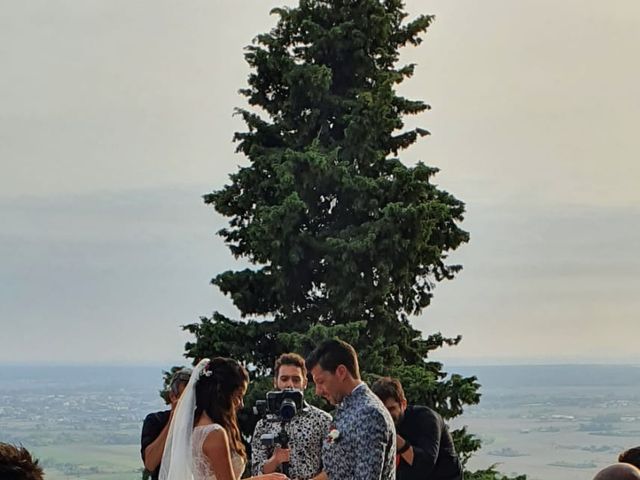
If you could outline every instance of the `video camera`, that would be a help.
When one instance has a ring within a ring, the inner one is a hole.
[[[265,447],[274,447],[275,444],[279,444],[281,448],[288,449],[290,438],[286,430],[285,425],[292,420],[303,407],[303,392],[298,390],[289,389],[278,391],[271,391],[267,392],[265,400],[256,400],[254,408],[254,413],[263,417],[269,422],[280,422],[280,431],[275,434],[267,434],[261,435],[260,440]],[[289,476],[289,462],[282,463],[282,473]]]
[[[282,421],[290,421],[303,407],[303,394],[300,390],[286,389],[279,391],[271,391],[267,392],[265,400],[257,400],[254,409],[254,413],[263,416],[268,415],[275,416]]]

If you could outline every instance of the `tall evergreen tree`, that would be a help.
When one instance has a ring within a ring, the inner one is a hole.
[[[219,232],[234,255],[252,262],[253,268],[221,273],[211,281],[233,300],[242,318],[233,320],[217,312],[212,317],[184,327],[197,338],[186,345],[188,357],[227,355],[252,365],[254,380],[269,376],[275,358],[284,351],[295,350],[305,354],[322,338],[339,336],[357,347],[366,377],[390,374],[400,377],[411,402],[432,404],[447,419],[461,414],[464,406],[480,401],[475,377],[448,376],[437,362],[428,360],[429,352],[444,345],[456,345],[461,337],[446,338],[438,333],[424,338],[409,320],[430,304],[436,282],[453,278],[462,266],[447,263],[447,254],[469,240],[468,233],[460,228],[465,204],[431,182],[437,170],[422,163],[407,167],[397,155],[427,133],[423,128],[404,130],[403,117],[428,110],[428,104],[399,96],[395,86],[414,73],[414,65],[399,65],[399,50],[408,44],[417,46],[434,17],[424,15],[408,22],[401,0],[300,0],[299,7],[273,9],[280,18],[272,31],[257,36],[244,55],[252,70],[244,94],[250,107],[236,110],[248,127],[234,136],[239,150],[250,162],[231,176],[231,183],[205,196],[205,202],[230,219],[228,227]],[[453,433],[464,461],[480,444],[462,429]]]

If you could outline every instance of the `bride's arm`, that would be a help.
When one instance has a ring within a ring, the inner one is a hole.
[[[226,431],[221,428],[213,431],[207,435],[203,445],[203,452],[206,457],[217,480],[236,480],[234,475],[228,439]]]
[[[235,480],[231,458],[231,455],[227,433],[224,429],[217,429],[208,434],[203,445],[203,451],[217,480]],[[288,478],[279,472],[251,477],[245,480],[284,480]]]

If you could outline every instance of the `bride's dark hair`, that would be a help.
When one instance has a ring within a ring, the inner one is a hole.
[[[238,362],[229,358],[218,357],[211,359],[195,385],[196,402],[195,421],[205,412],[212,420],[225,428],[229,438],[230,448],[246,459],[246,453],[238,425],[236,410],[233,404],[234,394],[249,381],[248,373]]]

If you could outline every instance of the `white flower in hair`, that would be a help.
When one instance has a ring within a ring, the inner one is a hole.
[[[211,367],[210,361],[204,368],[201,372],[200,376],[211,377],[209,376],[213,375],[213,370],[209,367]]]

